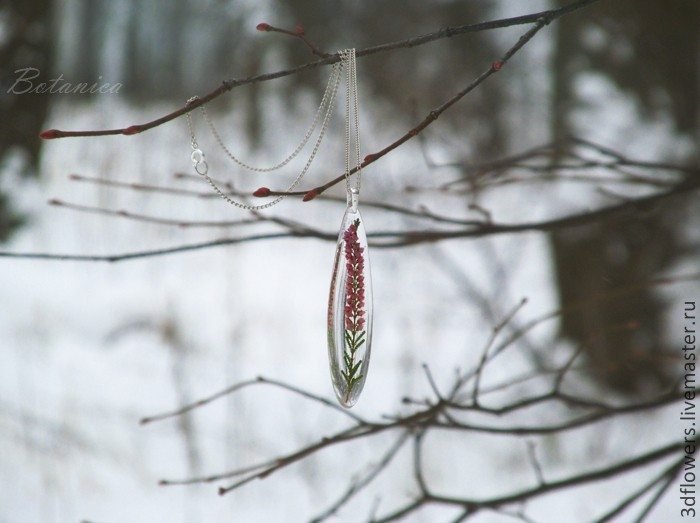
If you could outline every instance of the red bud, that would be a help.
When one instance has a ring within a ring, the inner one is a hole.
[[[309,191],[304,195],[303,200],[305,202],[307,202],[313,199],[319,195],[319,191],[317,189],[313,189]]]
[[[138,133],[141,131],[141,127],[137,125],[134,125],[129,127],[122,130],[122,134],[125,135],[133,135]]]
[[[297,24],[295,28],[295,34],[298,35],[305,35],[305,31],[304,27],[300,24]]]
[[[374,161],[375,161],[377,157],[376,154],[369,154],[365,156],[363,163],[365,165]]]
[[[495,71],[500,71],[504,64],[504,62],[499,60],[500,61],[494,61],[491,66],[492,70]]]
[[[268,31],[272,28],[271,27],[269,24],[265,23],[260,23],[256,25],[256,30],[261,31]]]
[[[258,197],[265,197],[270,195],[270,189],[266,187],[260,187],[260,188],[256,190],[253,194],[253,196]]]
[[[61,135],[59,130],[55,129],[51,129],[43,131],[39,134],[39,138],[46,139],[52,139],[59,138]]]

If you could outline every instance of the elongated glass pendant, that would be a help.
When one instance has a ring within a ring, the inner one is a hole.
[[[357,191],[353,189],[352,200],[343,217],[338,240],[330,289],[328,309],[328,346],[330,370],[335,393],[342,406],[349,408],[355,404],[364,386],[368,370],[372,337],[372,297],[371,278],[366,235],[363,221],[357,206]]]

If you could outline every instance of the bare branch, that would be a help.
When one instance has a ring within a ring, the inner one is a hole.
[[[683,461],[679,460],[656,476],[650,481],[645,484],[639,489],[633,492],[612,509],[598,519],[593,523],[607,523],[611,521],[645,494],[651,490],[658,484],[663,482],[662,486],[652,498],[640,515],[637,521],[641,521],[650,507],[654,506],[659,497],[673,480],[682,466]]]
[[[321,514],[312,519],[310,523],[319,523],[327,519],[332,516],[345,505],[359,492],[373,481],[381,472],[385,470],[400,450],[408,440],[411,433],[405,430],[383,456],[364,477],[353,481],[346,492],[340,498]]]
[[[444,223],[465,226],[457,229],[435,229],[384,231],[370,233],[371,245],[380,248],[396,248],[436,242],[450,239],[479,238],[492,235],[521,233],[534,231],[545,232],[584,225],[625,213],[647,211],[667,198],[697,190],[700,186],[700,176],[695,176],[700,170],[695,167],[682,170],[688,177],[665,190],[631,200],[627,200],[593,210],[589,210],[543,221],[510,224],[467,219],[450,218],[433,214],[426,211],[416,211],[387,203],[373,202],[367,204],[376,208]],[[314,238],[329,241],[337,241],[337,235],[333,232],[324,232],[310,226],[279,217],[266,217],[261,214],[255,214],[258,221],[264,220],[276,223],[286,228],[289,232],[267,233],[208,241],[166,248],[119,254],[103,255],[84,255],[10,252],[0,251],[0,257],[50,260],[114,262],[210,248],[261,240],[287,238]],[[209,194],[197,191],[115,181],[106,179],[72,175],[72,180],[145,191],[175,193],[188,196],[209,197]],[[124,217],[162,223],[171,222],[166,218],[145,216],[132,217],[133,213],[122,210],[113,211],[70,204],[77,210],[84,212],[98,212],[102,214],[114,214]],[[226,226],[240,223],[207,222],[206,226]],[[67,206],[64,202],[53,198],[50,203]],[[205,226],[193,221],[192,226]],[[335,197],[328,200],[340,200]],[[681,169],[678,165],[673,169]]]
[[[478,395],[482,372],[486,363],[492,355],[490,351],[499,334],[518,312],[524,307],[527,302],[527,298],[523,298],[506,316],[503,320],[492,329],[492,332],[482,352],[482,356],[474,374],[474,385],[472,395],[472,400],[474,405],[478,405]],[[464,383],[466,379],[466,375],[458,382],[449,398],[452,398],[458,393],[461,386],[460,382]]]
[[[135,135],[159,126],[183,115],[195,108],[207,103],[239,86],[269,81],[298,73],[322,66],[340,62],[340,55],[336,53],[326,58],[281,71],[251,76],[243,79],[235,79],[224,81],[221,86],[191,103],[185,105],[179,109],[152,121],[117,129],[84,131],[65,131],[53,129],[41,133],[41,138],[50,139],[69,137],[119,135]],[[356,57],[362,57],[403,48],[412,48],[445,38],[467,33],[541,22],[547,23],[559,17],[592,4],[600,0],[580,0],[559,8],[526,15],[442,29],[431,33],[395,42],[382,44],[356,51]]]
[[[82,205],[56,199],[52,199],[47,202],[51,205],[82,213],[99,215],[122,218],[131,220],[160,225],[173,226],[180,228],[224,228],[242,226],[256,224],[268,221],[264,216],[248,219],[212,221],[210,220],[192,221],[157,217],[121,209],[116,210],[99,207]]]
[[[536,444],[531,440],[527,440],[526,445],[529,459],[534,471],[535,471],[535,475],[539,485],[542,486],[546,484],[546,482],[544,478],[542,466],[537,457],[536,452]]]
[[[421,122],[395,141],[379,151],[367,155],[361,164],[325,183],[309,190],[295,191],[266,191],[265,196],[304,195],[303,201],[312,200],[329,188],[371,164],[419,134],[439,117],[444,112],[496,72],[500,71],[509,59],[513,56],[543,28],[556,18],[587,6],[600,0],[580,0],[560,8],[539,13],[536,18],[528,17],[532,27],[521,36],[518,41],[487,69],[468,85],[438,107],[429,112]],[[53,129],[41,133],[41,137],[47,139],[82,136],[99,136],[120,134],[133,135],[163,124],[188,112],[216,98],[225,92],[240,85],[278,78],[317,66],[335,63],[340,60],[340,54],[336,53],[327,58],[292,69],[264,75],[259,75],[242,80],[235,80],[224,82],[221,87],[200,98],[192,99],[182,108],[158,119],[141,125],[133,125],[126,128],[97,131],[64,131]],[[412,47],[447,36],[452,36],[460,32],[453,29],[448,34],[443,31],[382,47],[381,51],[403,47]],[[521,24],[524,16],[516,19],[493,21],[491,28]],[[379,47],[357,51],[356,56],[360,57],[380,52]],[[462,26],[461,32],[469,32],[468,26]],[[478,30],[484,30],[486,26],[480,25]]]
[[[492,63],[490,67],[482,73],[468,85],[438,107],[430,111],[422,121],[395,141],[379,151],[367,155],[361,164],[325,183],[310,190],[285,192],[273,191],[269,195],[276,196],[283,194],[294,195],[304,195],[304,201],[310,200],[336,184],[341,182],[348,176],[357,172],[371,164],[416,136],[429,126],[444,112],[481,84],[494,73],[500,71],[504,64],[530,40],[539,31],[557,16],[551,15],[546,17],[540,17],[532,28],[527,31],[500,59]],[[587,4],[592,2],[578,2]]]
[[[280,381],[260,376],[252,380],[240,382],[211,395],[184,406],[173,411],[142,418],[139,423],[145,424],[179,416],[246,388],[256,385],[268,385],[288,391],[321,404],[345,415],[357,422],[361,424],[367,424],[361,417],[347,409],[341,407],[334,402],[328,399],[301,389],[295,386]]]
[[[626,459],[615,464],[584,473],[573,475],[562,480],[555,481],[516,493],[483,500],[478,500],[434,495],[424,496],[400,509],[375,521],[380,522],[395,521],[426,504],[438,504],[460,506],[472,512],[485,508],[498,507],[515,503],[541,496],[552,492],[603,480],[613,477],[625,472],[646,466],[664,459],[672,455],[680,453],[681,447],[680,443],[672,443],[633,458]]]

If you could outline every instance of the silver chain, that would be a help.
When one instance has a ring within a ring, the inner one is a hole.
[[[359,122],[359,109],[355,49],[349,49],[342,52],[343,60],[347,64],[346,77],[345,133],[345,169],[346,187],[348,198],[348,202],[356,206],[361,184],[361,152]],[[358,169],[355,175],[355,185],[353,188],[351,180],[350,173],[352,164],[350,148],[351,148],[351,111],[354,125],[355,165]],[[351,196],[355,195],[354,202]]]
[[[213,122],[209,116],[205,105],[201,105],[202,114],[212,134],[219,145],[229,158],[238,165],[248,170],[256,172],[269,172],[277,170],[283,167],[298,156],[298,155],[308,142],[317,127],[319,120],[335,86],[334,82],[336,71],[338,64],[333,64],[333,69],[326,86],[322,99],[311,124],[304,137],[294,150],[285,158],[277,164],[267,167],[258,167],[251,165],[240,159],[231,152],[225,144]]]
[[[300,143],[289,156],[276,165],[262,168],[249,165],[233,155],[224,143],[205,109],[205,104],[200,106],[203,116],[216,140],[222,148],[233,161],[247,169],[258,172],[268,172],[281,168],[297,156],[309,140],[317,126],[320,114],[324,114],[318,137],[306,163],[301,171],[284,192],[288,193],[296,187],[308,171],[319,149],[335,106],[336,96],[343,70],[346,69],[346,137],[345,146],[346,168],[345,173],[349,203],[351,193],[359,194],[360,174],[358,170],[356,188],[350,187],[350,110],[351,100],[354,109],[355,127],[355,139],[358,168],[360,164],[359,123],[356,76],[355,53],[354,49],[340,51],[341,61],[332,65],[332,71],[318,110],[309,129]],[[252,205],[235,200],[220,188],[208,174],[208,165],[204,154],[198,144],[189,111],[186,116],[191,139],[191,158],[195,172],[204,177],[216,193],[229,204],[248,210],[259,210],[268,208],[278,203],[288,195],[283,194],[264,204]],[[195,96],[187,100],[187,106],[199,98]]]

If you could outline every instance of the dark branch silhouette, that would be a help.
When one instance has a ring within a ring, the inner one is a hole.
[[[509,400],[492,405],[491,394],[518,387],[517,381],[510,381],[495,387],[481,388],[479,377],[485,366],[493,364],[495,354],[514,349],[518,336],[501,337],[522,307],[521,302],[493,330],[483,349],[484,358],[472,369],[458,374],[448,392],[441,393],[426,365],[426,375],[433,397],[418,401],[406,397],[404,404],[413,407],[409,412],[373,420],[358,416],[337,406],[332,400],[282,382],[260,378],[239,383],[173,411],[144,418],[141,423],[161,421],[184,415],[252,386],[267,385],[278,387],[347,417],[350,424],[330,436],[323,437],[278,457],[232,470],[200,477],[162,480],[161,485],[232,482],[218,488],[222,495],[241,488],[256,479],[263,479],[312,456],[327,448],[385,433],[395,434],[393,443],[369,469],[366,474],[353,480],[345,492],[328,508],[312,520],[319,523],[338,512],[392,464],[398,453],[408,442],[412,443],[414,479],[419,493],[414,499],[370,521],[383,522],[396,521],[429,505],[453,506],[462,509],[465,518],[485,510],[506,510],[534,498],[615,477],[628,471],[640,469],[656,464],[669,463],[660,473],[644,479],[642,486],[622,495],[619,501],[596,521],[608,521],[629,508],[644,494],[656,489],[659,497],[682,467],[682,442],[674,441],[659,445],[649,445],[645,451],[557,479],[549,479],[542,465],[533,454],[532,442],[528,442],[526,453],[535,470],[537,482],[534,486],[481,498],[447,496],[437,493],[424,473],[422,450],[427,443],[426,436],[436,431],[463,431],[467,433],[483,433],[516,438],[523,435],[561,434],[593,426],[606,420],[673,407],[683,396],[678,390],[672,390],[647,400],[620,404],[572,395],[560,390],[572,374],[588,370],[585,365],[574,365],[578,351],[549,374],[538,371],[533,378],[551,384],[548,392],[524,398],[512,393]],[[569,420],[551,424],[544,421],[553,401],[567,408]],[[530,323],[526,330],[570,312],[556,311]],[[532,421],[528,427],[511,421],[521,411],[527,411]],[[457,420],[466,414],[472,417],[478,413],[484,421],[477,423]],[[646,282],[647,285],[674,283],[676,278],[660,282]],[[647,512],[653,503],[642,508]]]
[[[683,179],[665,190],[634,199],[625,199],[616,204],[602,207],[592,211],[585,211],[547,220],[512,224],[441,217],[430,213],[423,213],[423,217],[434,221],[465,226],[461,228],[387,231],[378,231],[368,234],[371,245],[380,248],[395,248],[411,246],[451,239],[478,238],[495,235],[531,232],[544,232],[581,226],[620,214],[637,212],[648,209],[671,197],[693,191],[700,187],[700,177],[689,177]],[[330,231],[321,231],[312,226],[279,217],[259,216],[254,220],[242,220],[234,222],[206,224],[213,226],[246,225],[257,222],[272,222],[284,228],[284,232],[271,232],[207,241],[157,249],[109,255],[95,255],[27,253],[0,251],[0,257],[50,260],[114,262],[165,255],[257,241],[287,238],[312,238],[335,242],[337,234]],[[109,214],[146,221],[188,226],[180,220],[132,215],[126,211],[112,211],[81,207],[53,199],[52,204],[77,210]],[[387,205],[384,209],[420,217],[420,213]]]

